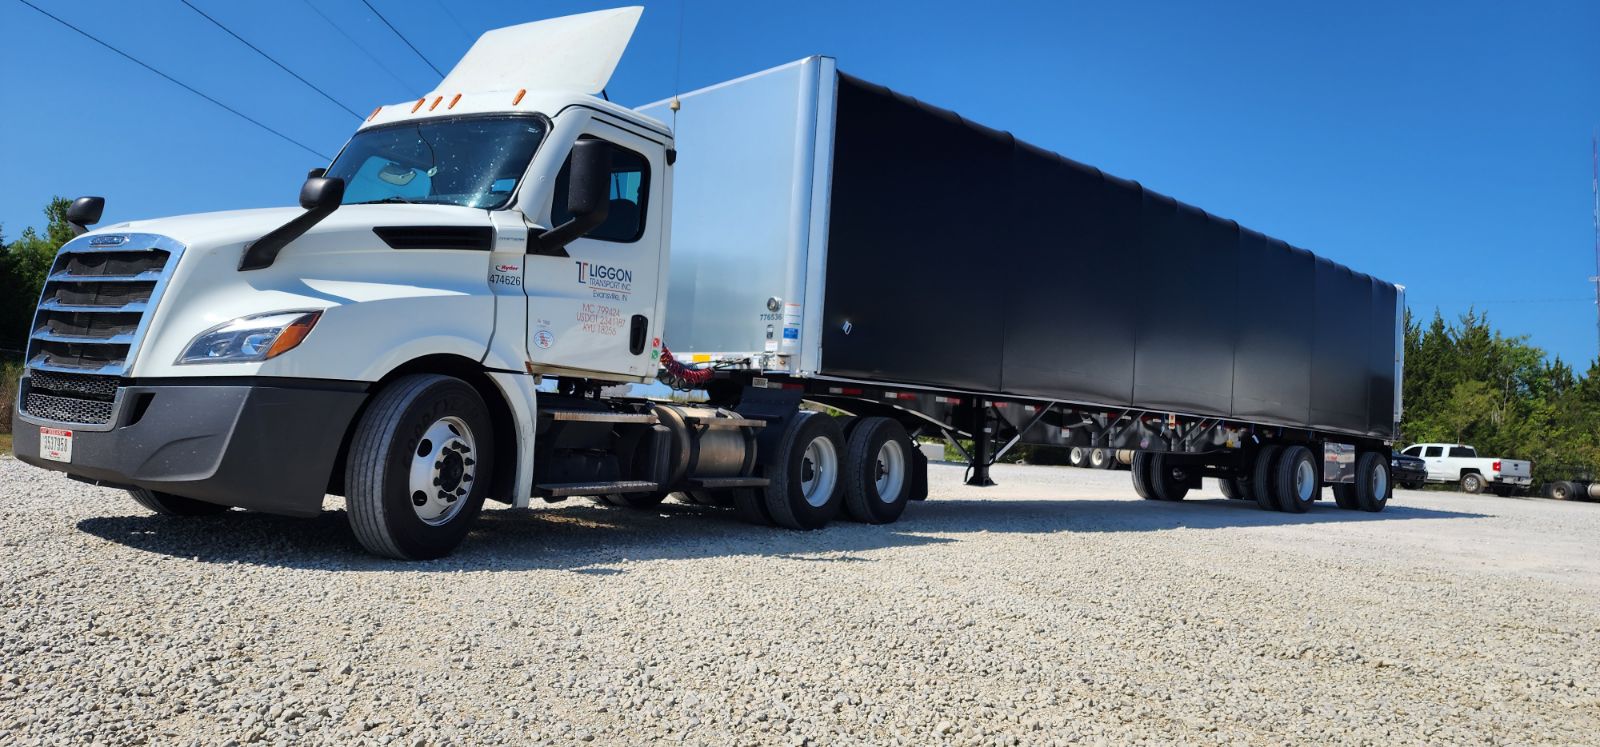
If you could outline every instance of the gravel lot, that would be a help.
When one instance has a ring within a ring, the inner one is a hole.
[[[747,527],[721,511],[670,504],[643,514],[576,501],[527,511],[490,508],[459,554],[438,563],[404,564],[367,558],[355,547],[336,499],[320,520],[291,520],[239,512],[194,521],[151,517],[120,493],[79,484],[0,456],[0,744],[33,743],[629,744],[664,741],[705,744],[1367,743],[1600,743],[1600,505],[1403,491],[1381,516],[1320,507],[1306,515],[1267,514],[1208,491],[1181,505],[1152,504],[1134,498],[1125,473],[1034,467],[997,467],[995,489],[964,488],[957,466],[934,466],[932,499],[889,528],[842,524],[809,534]]]

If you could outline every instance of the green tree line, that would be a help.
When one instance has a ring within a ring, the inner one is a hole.
[[[1492,327],[1487,315],[1472,310],[1449,323],[1436,311],[1425,327],[1406,310],[1403,443],[1430,441],[1470,443],[1487,455],[1533,460],[1538,480],[1569,476],[1568,471],[1600,468],[1600,367],[1592,362],[1581,375],[1558,357],[1550,358],[1524,336],[1506,336]],[[17,362],[26,346],[35,305],[57,249],[74,235],[65,218],[69,200],[54,196],[44,208],[46,223],[42,231],[26,227],[16,240],[7,242],[0,225],[0,361]]]

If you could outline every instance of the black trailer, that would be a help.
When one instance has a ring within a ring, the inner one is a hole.
[[[1274,509],[1302,511],[1330,484],[1340,507],[1381,510],[1390,492],[1387,466],[1400,412],[1403,289],[945,111],[839,72],[826,57],[815,57],[643,108],[673,125],[678,149],[688,155],[676,166],[669,305],[664,338],[684,361],[718,369],[713,403],[754,410],[783,393],[859,415],[895,419],[909,432],[971,442],[969,483],[989,485],[988,465],[1018,442],[1132,452],[1134,486],[1146,498],[1178,500],[1206,476],[1222,479],[1224,493]]]

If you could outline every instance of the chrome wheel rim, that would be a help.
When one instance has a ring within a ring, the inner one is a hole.
[[[823,437],[814,439],[808,444],[803,454],[801,464],[801,494],[808,504],[814,507],[823,507],[833,494],[838,475],[838,457],[836,448],[830,439]]]
[[[879,449],[873,466],[874,474],[874,484],[878,498],[882,503],[893,504],[901,493],[906,473],[904,452],[900,443],[894,440],[887,440]]]
[[[459,514],[476,478],[475,441],[471,430],[461,418],[448,416],[435,421],[413,446],[409,474],[409,500],[418,519],[431,526],[445,525]]]
[[[1107,452],[1103,449],[1095,449],[1091,451],[1089,459],[1091,464],[1096,467],[1103,465],[1107,459]]]
[[[1308,461],[1302,460],[1296,465],[1295,480],[1295,490],[1297,499],[1301,502],[1306,502],[1312,500],[1314,491],[1316,487],[1316,480],[1315,467]]]

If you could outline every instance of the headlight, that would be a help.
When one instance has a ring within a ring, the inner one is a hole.
[[[321,311],[290,311],[255,315],[239,318],[206,330],[190,342],[177,364],[221,362],[249,362],[269,359],[291,350],[302,342],[320,318]]]

